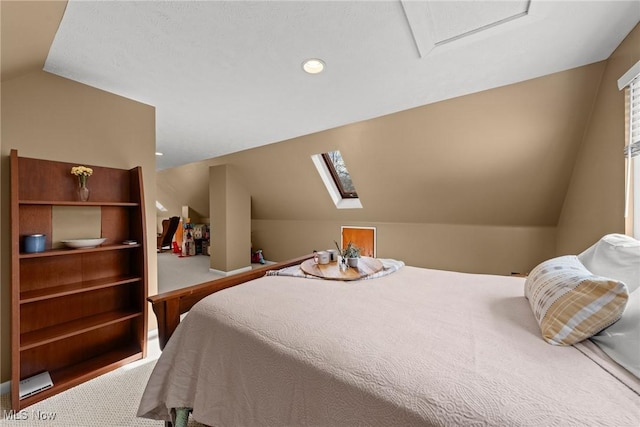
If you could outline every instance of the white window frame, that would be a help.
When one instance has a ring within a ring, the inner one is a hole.
[[[311,156],[311,158],[333,202],[338,209],[352,209],[363,208],[359,198],[342,198],[341,194],[321,154],[316,154]]]
[[[640,156],[637,156],[632,159],[633,180],[631,186],[633,189],[633,199],[634,203],[632,209],[632,218],[630,222],[630,233],[635,239],[640,240]]]
[[[618,88],[621,90],[627,90],[627,106],[628,116],[626,119],[626,137],[624,153],[626,160],[625,199],[625,223],[626,233],[632,235],[635,239],[640,239],[640,60],[635,65],[628,70],[618,81]]]

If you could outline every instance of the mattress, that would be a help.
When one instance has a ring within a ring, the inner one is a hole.
[[[140,402],[138,416],[169,421],[171,408],[193,407],[193,418],[204,424],[219,426],[373,426],[514,425],[549,426],[589,425],[640,426],[640,399],[638,381],[606,357],[585,346],[551,346],[544,341],[523,292],[524,278],[458,273],[405,266],[392,274],[371,280],[345,282],[270,275],[211,295],[194,306],[169,341],[157,363]]]

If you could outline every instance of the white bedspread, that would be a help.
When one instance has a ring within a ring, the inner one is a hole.
[[[213,426],[290,426],[423,425],[636,426],[640,425],[640,395],[576,348],[552,346],[544,342],[523,293],[524,279],[403,267],[399,271],[376,280],[341,282],[276,276],[263,278],[210,295],[192,309],[168,343],[151,376],[139,408],[138,416],[169,420],[169,407],[192,407],[194,419]]]

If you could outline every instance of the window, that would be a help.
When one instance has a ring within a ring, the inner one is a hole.
[[[323,153],[322,156],[340,193],[342,198],[356,198],[358,197],[350,175],[340,152],[341,151],[332,151],[327,153]]]
[[[336,150],[311,156],[321,178],[331,198],[338,209],[362,208],[359,197],[340,151]]]
[[[640,239],[640,120],[640,60],[618,81],[619,89],[627,89],[627,115],[626,119],[627,129],[627,138],[624,153],[626,160],[625,216],[626,220],[626,230],[627,234],[633,235],[636,239]]]

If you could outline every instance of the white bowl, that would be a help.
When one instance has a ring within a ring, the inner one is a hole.
[[[83,239],[61,240],[65,245],[71,248],[93,248],[103,243],[108,239],[104,238],[92,238],[90,239]]]

